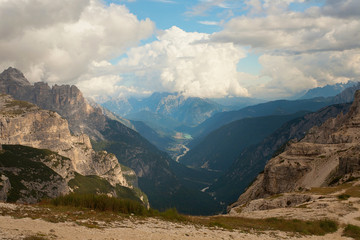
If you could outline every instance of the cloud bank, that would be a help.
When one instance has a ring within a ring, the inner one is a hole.
[[[259,61],[262,66],[261,76],[269,79],[266,83],[256,86],[251,86],[248,91],[253,95],[273,98],[278,97],[288,97],[302,91],[310,88],[352,80],[359,81],[360,53],[360,19],[355,9],[360,9],[360,2],[356,0],[348,0],[344,1],[328,0],[323,7],[312,7],[303,12],[290,11],[289,6],[293,1],[269,1],[249,0],[248,5],[250,10],[249,15],[234,18],[226,24],[223,31],[213,34],[210,39],[215,42],[229,42],[244,46],[248,46],[254,51],[262,53]]]
[[[87,78],[98,78],[102,73],[94,70],[105,60],[109,60],[125,52],[129,47],[136,46],[140,40],[145,39],[152,35],[155,29],[155,24],[148,19],[139,21],[135,15],[131,14],[125,6],[112,4],[108,7],[99,0],[80,0],[76,1],[70,0],[57,1],[39,0],[35,1],[23,0],[10,1],[0,0],[0,14],[1,18],[0,29],[0,68],[4,69],[10,66],[15,66],[24,72],[30,81],[46,81],[50,83],[64,83],[75,84]]]
[[[210,97],[222,97],[230,95],[235,96],[248,96],[247,90],[240,85],[238,73],[236,70],[236,66],[240,59],[246,56],[245,51],[241,48],[236,46],[232,43],[219,43],[209,42],[209,34],[199,33],[188,33],[176,27],[172,27],[159,35],[157,41],[140,47],[134,48],[127,52],[127,57],[118,63],[118,67],[122,72],[129,71],[139,82],[138,86],[151,91],[172,91],[180,92],[187,96]]]

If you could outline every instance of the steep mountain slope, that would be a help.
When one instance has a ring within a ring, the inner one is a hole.
[[[154,113],[150,111],[146,110],[143,110],[138,112],[127,115],[126,118],[130,119],[132,121],[141,121],[148,125],[150,127],[155,130],[160,134],[163,134],[170,137],[174,135],[176,133],[175,129],[181,126],[181,123],[177,121],[172,118],[158,113]]]
[[[238,200],[233,206],[237,206],[254,199],[266,197],[275,194],[305,189],[313,187],[327,186],[332,183],[341,182],[351,177],[356,177],[360,176],[360,165],[357,157],[360,151],[359,144],[360,134],[360,91],[356,91],[354,101],[349,111],[346,115],[340,114],[335,118],[329,119],[319,127],[313,127],[303,139],[287,146],[284,152],[271,159],[266,165],[263,173],[259,174],[255,182],[240,196]]]
[[[327,120],[327,119],[335,117],[342,112],[347,113],[351,104],[339,104],[326,107],[314,113],[310,113],[302,117],[290,121],[284,124],[272,134],[264,139],[259,143],[245,148],[233,163],[227,172],[209,187],[208,192],[215,196],[219,200],[228,204],[235,202],[238,197],[260,172],[263,170],[266,163],[277,151],[281,151],[291,139],[302,139],[312,126],[319,126]]]
[[[95,152],[92,148],[88,136],[83,134],[78,136],[71,135],[69,130],[67,121],[54,112],[40,109],[36,106],[27,102],[16,100],[7,95],[0,95],[0,144],[4,144],[0,164],[1,166],[0,171],[5,177],[9,178],[10,184],[16,186],[9,189],[11,200],[28,201],[33,202],[44,196],[53,197],[71,191],[76,191],[81,187],[70,183],[81,176],[86,180],[87,176],[97,176],[97,179],[108,185],[108,191],[98,190],[100,192],[111,194],[117,197],[119,193],[116,189],[124,187],[133,188],[132,182],[126,180],[134,177],[135,173],[131,170],[122,168],[115,156],[106,152]],[[15,144],[28,146],[27,148],[23,146],[6,146]],[[14,191],[17,192],[18,199],[14,199]],[[138,195],[138,199],[142,196],[133,191],[134,196]],[[24,178],[20,182],[18,175]],[[59,190],[53,191],[52,187]],[[55,181],[51,185],[51,179]],[[55,182],[60,185],[54,186]],[[37,150],[40,149],[50,149],[48,150]],[[43,176],[37,179],[36,176]],[[25,193],[28,191],[31,195]],[[29,181],[32,179],[37,181]]]
[[[244,148],[257,143],[269,135],[287,121],[304,115],[307,112],[301,112],[290,115],[285,115],[271,116],[252,118],[247,118],[232,122],[212,132],[208,135],[182,158],[180,160],[181,163],[188,165],[194,168],[202,168],[224,172],[228,169]]]
[[[148,196],[151,206],[158,209],[165,210],[166,208],[175,207],[181,212],[189,214],[212,214],[221,211],[220,205],[205,193],[198,191],[190,186],[184,186],[170,168],[172,160],[166,153],[162,152],[148,142],[142,140],[141,136],[134,137],[122,140],[121,144],[115,140],[122,136],[121,131],[130,131],[117,121],[109,121],[111,127],[108,132],[103,132],[107,139],[114,139],[107,142],[102,142],[102,148],[119,156],[123,156],[122,163],[134,169],[139,179],[139,186]],[[139,147],[131,147],[136,143]]]
[[[274,115],[280,115],[291,114],[300,111],[308,111],[313,112],[330,105],[351,102],[353,98],[355,91],[360,88],[360,84],[358,84],[346,89],[342,92],[334,97],[322,98],[307,99],[288,101],[290,100],[278,100],[247,107],[243,109],[236,111],[223,112],[215,114],[214,116],[208,119],[196,127],[189,131],[191,135],[195,138],[200,139],[204,137],[212,131],[224,125],[233,121],[248,117],[254,117]],[[199,141],[195,139],[196,142],[191,146],[196,145]]]
[[[113,120],[105,116],[102,112],[100,108],[92,107],[83,97],[80,91],[74,86],[53,86],[51,89],[46,83],[36,83],[32,85],[27,81],[21,72],[13,68],[9,68],[0,75],[0,92],[14,96],[17,99],[29,101],[43,108],[55,111],[68,120],[70,131],[77,135],[88,134],[92,140],[92,144],[96,150],[106,150],[115,154],[120,163],[130,167],[134,170],[139,178],[139,187],[148,195],[151,206],[160,209],[164,209],[170,207],[177,207],[179,211],[197,214],[207,214],[218,212],[218,203],[211,199],[207,194],[199,192],[183,186],[169,167],[171,159],[168,155],[160,151],[137,133],[137,132],[125,126],[117,120]],[[183,201],[182,193],[187,193],[187,201]]]
[[[223,98],[213,98],[209,99],[223,106],[227,107],[227,109],[228,111],[241,109],[245,107],[254,105],[266,102],[265,100],[252,98],[246,97],[225,97]]]

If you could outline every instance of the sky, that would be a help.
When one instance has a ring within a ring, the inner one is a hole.
[[[101,102],[111,98],[117,98],[133,96],[146,96],[154,92],[178,92],[186,96],[210,98],[233,97],[250,97],[264,99],[290,98],[298,95],[309,89],[337,83],[360,80],[360,0],[153,0],[64,0],[60,1],[40,0],[0,0],[0,71],[12,66],[20,69],[31,82],[45,81],[51,84],[76,84],[86,96]]]

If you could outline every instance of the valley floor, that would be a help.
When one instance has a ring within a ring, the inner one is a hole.
[[[0,203],[0,239],[104,239],[122,239],[141,240],[162,239],[166,240],[179,239],[192,239],[196,240],[207,239],[245,239],[250,240],[283,239],[349,239],[342,236],[342,228],[335,233],[322,236],[305,236],[294,233],[287,233],[279,231],[235,230],[227,230],[216,227],[207,227],[191,224],[169,222],[153,218],[144,218],[128,217],[116,218],[112,221],[100,219],[95,220],[88,216],[81,218],[84,213],[82,211],[76,212],[72,212],[70,217],[66,219],[59,213],[46,208],[4,203]]]

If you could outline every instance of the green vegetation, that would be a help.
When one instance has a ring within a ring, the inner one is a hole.
[[[133,200],[141,203],[140,197],[145,195],[138,189],[132,189],[118,185],[114,187],[106,180],[96,175],[86,176],[80,175],[82,174],[75,173],[75,177],[68,182],[69,186],[73,189],[75,193],[82,194],[105,194],[115,192],[118,197],[121,198]],[[145,196],[145,203],[147,199]]]
[[[332,187],[315,187],[310,189],[309,192],[312,193],[320,195],[327,195],[332,194],[339,191],[346,189],[347,189],[353,185],[349,184],[343,184],[341,185],[340,185]]]
[[[103,151],[107,147],[109,143],[106,141],[94,141],[94,140],[90,138],[91,144],[94,150],[98,152],[99,151]]]
[[[191,219],[193,223],[199,223],[211,227],[219,227],[227,229],[253,229],[265,231],[268,230],[278,230],[288,232],[294,232],[306,235],[323,235],[337,231],[338,225],[335,221],[329,220],[325,220],[307,221],[292,219],[294,220],[288,220],[280,218],[256,219],[243,218],[235,217],[227,217],[215,216],[217,217],[204,218],[196,217],[192,217]]]
[[[356,240],[360,240],[360,227],[354,225],[348,224],[345,228],[343,232],[343,236],[350,237]]]
[[[36,235],[31,235],[33,236],[28,236],[22,239],[27,240],[45,240],[49,239],[42,236]]]
[[[200,192],[192,186],[184,185],[178,177],[170,167],[173,161],[167,154],[159,150],[143,138],[133,130],[127,129],[117,121],[108,121],[109,127],[105,129],[102,133],[108,141],[106,142],[99,142],[97,145],[105,147],[96,150],[105,150],[116,155],[120,163],[131,168],[137,173],[141,173],[141,177],[137,178],[139,187],[148,197],[151,206],[160,211],[175,207],[178,211],[185,214],[208,215],[215,214],[221,212],[222,208],[219,203],[206,193]]]
[[[141,204],[135,201],[110,197],[103,195],[79,194],[72,193],[68,195],[59,197],[50,201],[51,204],[57,207],[66,206],[74,207],[80,210],[85,209],[94,210],[98,212],[102,212],[106,211],[111,213],[124,214],[128,215],[131,214],[142,217],[156,217],[168,221],[180,221],[190,224],[201,225],[209,227],[217,227],[230,230],[237,229],[254,229],[262,231],[271,230],[276,230],[299,233],[305,235],[323,235],[337,231],[338,225],[335,221],[329,220],[304,221],[302,220],[288,220],[280,218],[258,219],[254,219],[234,217],[222,216],[202,217],[188,216],[179,214],[175,208],[172,208],[162,212],[152,209],[147,209]]]
[[[18,145],[3,145],[3,149],[0,153],[0,167],[5,167],[0,172],[6,175],[10,180],[12,187],[9,192],[7,201],[12,202],[16,202],[19,198],[32,196],[38,199],[40,198],[47,197],[46,191],[41,189],[30,191],[21,181],[30,182],[35,182],[48,183],[55,180],[58,175],[60,180],[60,176],[44,164],[35,160],[43,159],[52,156],[54,153],[48,150],[44,150]],[[16,173],[12,170],[16,168]]]
[[[185,216],[179,214],[175,208],[169,209],[163,212],[159,212],[158,210],[148,209],[142,204],[140,202],[128,199],[122,199],[106,196],[108,195],[82,194],[72,193],[67,195],[58,197],[54,199],[50,200],[50,204],[57,206],[69,206],[77,208],[84,208],[102,212],[105,211],[116,213],[130,215],[128,214],[133,214],[137,216],[155,217],[159,217],[165,220],[174,221],[184,221],[186,220]]]
[[[60,196],[52,200],[49,202],[55,206],[72,206],[78,208],[85,208],[94,210],[99,211],[108,211],[126,214],[133,214],[137,215],[142,216],[146,215],[147,209],[139,202],[128,199],[122,199],[118,198],[110,197],[106,195],[86,194],[80,194],[72,193],[64,196]]]
[[[12,114],[16,115],[21,114],[27,111],[32,108],[37,107],[29,102],[17,100],[13,100],[11,101],[6,101],[5,109],[3,109],[2,113],[7,114]]]
[[[18,106],[16,107],[22,108],[29,109],[33,107],[35,107],[35,105],[31,103],[25,101],[17,100],[13,100],[11,101],[7,101],[5,107],[9,107],[7,108]]]
[[[304,112],[288,115],[278,115],[262,117],[246,118],[235,121],[221,127],[213,131],[206,136],[181,159],[182,163],[199,169],[206,161],[208,164],[208,168],[214,170],[225,171],[229,169],[234,161],[235,161],[244,148],[249,147],[249,146],[260,142],[288,121],[304,115]]]
[[[350,195],[346,194],[342,194],[340,195],[339,195],[336,197],[340,200],[346,200],[350,198]]]
[[[360,186],[352,186],[350,187],[346,190],[344,194],[349,195],[351,197],[355,197],[360,198]]]

